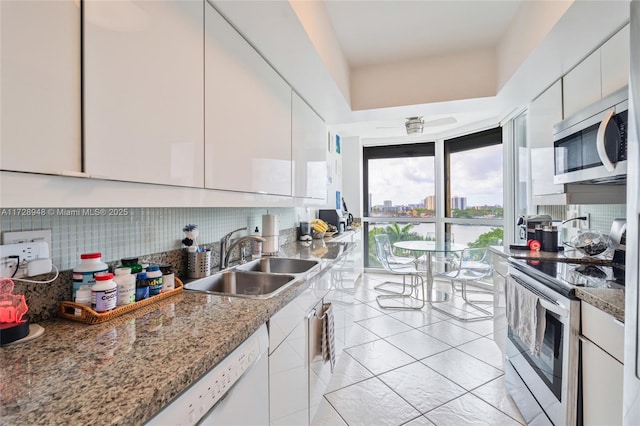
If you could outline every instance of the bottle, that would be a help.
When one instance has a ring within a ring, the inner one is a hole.
[[[76,291],[75,300],[74,298],[75,303],[82,304],[82,305],[91,306],[92,298],[92,293],[91,286],[87,285],[83,285]]]
[[[160,269],[162,272],[162,292],[166,292],[175,289],[175,276],[172,269],[171,265],[167,264],[163,264],[165,265],[160,265]]]
[[[149,287],[147,279],[146,272],[139,272],[136,277],[136,291],[135,300],[138,301],[149,298]]]
[[[163,284],[163,275],[158,265],[150,265],[146,267],[146,274],[149,287],[149,296],[154,296],[160,294]]]
[[[251,252],[252,258],[253,259],[257,259],[261,257],[262,242],[253,240],[251,244],[252,254]],[[259,230],[259,229],[256,225],[253,235],[257,237],[261,237]]]
[[[549,252],[558,252],[558,232],[556,226],[544,226],[543,232],[542,251]]]
[[[95,277],[96,273],[108,271],[108,264],[101,262],[101,253],[97,252],[98,253],[85,253],[80,255],[81,263],[73,268],[73,283],[72,300],[75,300],[77,290],[82,286],[93,286],[96,282]]]
[[[114,270],[115,275],[114,280],[116,282],[118,293],[117,302],[117,306],[124,306],[135,302],[136,286],[136,279],[135,275],[131,274],[131,268],[127,267],[121,267]]]
[[[117,286],[113,279],[113,274],[108,273],[98,275],[95,277],[96,283],[91,287],[92,293],[91,300],[92,298],[91,305],[96,312],[104,312],[112,310],[116,307],[117,301]]]
[[[131,270],[131,274],[135,275],[140,272],[142,272],[142,267],[138,262],[138,258],[136,257],[131,257],[129,258],[122,258],[121,260],[123,268],[124,267],[129,267]]]

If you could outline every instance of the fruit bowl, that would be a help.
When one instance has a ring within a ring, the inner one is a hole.
[[[569,243],[564,244],[575,249],[586,256],[595,256],[604,253],[610,246],[610,240],[608,235],[595,231],[586,230],[579,233],[571,239]]]

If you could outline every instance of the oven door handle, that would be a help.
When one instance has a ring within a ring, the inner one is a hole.
[[[561,317],[562,318],[566,318],[569,316],[569,312],[567,309],[560,305],[553,304],[550,302],[542,298],[538,298],[540,303],[546,310],[551,312]]]
[[[606,130],[609,122],[615,114],[615,110],[612,109],[606,113],[606,115],[600,124],[598,130],[596,140],[596,144],[597,152],[603,165],[607,171],[607,172],[611,172],[615,169],[615,165],[608,156],[606,152]]]

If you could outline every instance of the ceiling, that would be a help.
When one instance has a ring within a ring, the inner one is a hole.
[[[522,0],[474,1],[451,0],[443,1],[424,0],[420,1],[350,1],[324,0],[331,23],[348,64],[352,68],[370,65],[409,60],[484,48],[495,48],[511,23]]]
[[[522,1],[518,0],[488,1],[484,0],[466,1],[449,0],[445,1],[349,1],[325,0],[324,2],[332,27],[350,70],[376,65],[420,60],[482,49],[495,49],[511,24]],[[424,105],[385,108],[354,113],[355,122],[333,127],[344,135],[357,135],[363,138],[383,138],[406,137],[404,118],[410,116],[423,116],[426,122],[423,134],[433,136],[478,122],[497,119],[501,107],[489,99],[483,106],[470,108],[460,105],[444,115],[440,106]],[[407,140],[412,141],[421,136],[412,134]]]

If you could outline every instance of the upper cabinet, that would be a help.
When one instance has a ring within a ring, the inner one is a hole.
[[[205,3],[205,188],[292,196],[291,112],[292,90],[270,65],[237,33],[214,8]]]
[[[84,2],[84,147],[86,172],[93,176],[126,181],[202,187],[204,180],[203,155],[204,150],[203,71],[203,21],[204,5],[202,0],[110,1],[96,1]]]
[[[628,84],[630,41],[629,24],[623,28],[589,56],[563,77],[563,96],[564,118],[568,118],[582,109]]]
[[[325,123],[297,94],[293,92],[292,107],[292,145],[293,167],[293,196],[298,197],[320,199],[324,200],[326,196],[327,169],[326,160],[326,142],[328,135]]]
[[[80,101],[80,10],[76,1],[70,0],[55,1],[0,1],[0,28],[2,43],[2,71],[0,75],[0,86],[2,90],[0,105],[0,143],[2,150],[0,157],[0,169],[7,170],[46,173],[81,172]]]

